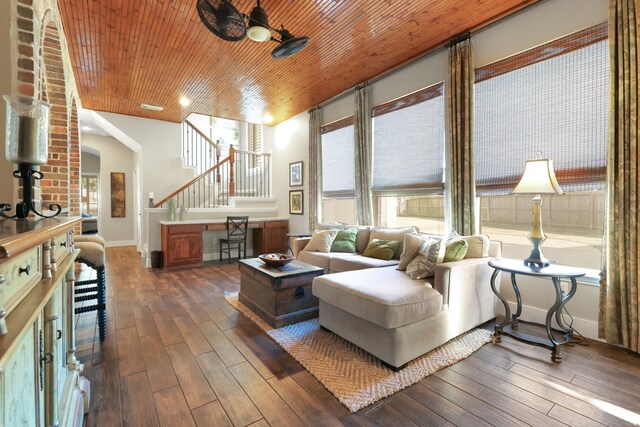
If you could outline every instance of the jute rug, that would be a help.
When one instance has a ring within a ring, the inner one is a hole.
[[[344,405],[353,413],[383,398],[391,395],[419,381],[437,371],[467,357],[491,340],[491,332],[483,329],[475,329],[451,340],[421,357],[411,362],[402,370],[395,372],[386,367],[376,358],[353,344],[330,332],[320,329],[318,318],[276,329],[271,327],[248,308],[238,301],[238,292],[225,294],[226,301],[254,322],[301,364],[316,378]]]

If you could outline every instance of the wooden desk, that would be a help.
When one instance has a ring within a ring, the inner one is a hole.
[[[202,232],[207,231],[226,230],[226,220],[195,220],[182,222],[161,222],[162,250],[164,258],[164,267],[197,265],[203,262],[203,255]],[[252,230],[253,240],[253,255],[273,252],[285,253],[286,249],[285,241],[288,230],[288,220],[250,220],[247,227]]]

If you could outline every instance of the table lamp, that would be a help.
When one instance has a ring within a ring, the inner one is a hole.
[[[50,105],[39,100],[23,96],[12,97],[4,96],[7,106],[6,133],[6,157],[8,161],[18,165],[18,169],[12,173],[14,177],[22,180],[22,191],[23,201],[16,205],[16,211],[14,215],[8,215],[4,213],[11,210],[11,204],[0,203],[0,217],[9,218],[26,219],[31,211],[42,217],[52,217],[58,215],[61,211],[61,205],[53,204],[48,207],[56,213],[48,216],[36,211],[33,200],[33,192],[34,180],[42,180],[43,174],[38,170],[38,166],[46,164],[48,157],[49,116]]]
[[[542,226],[541,208],[542,202],[541,194],[562,194],[563,192],[558,183],[554,172],[552,160],[545,159],[527,161],[520,181],[512,192],[512,194],[535,194],[532,200],[533,214],[533,219],[531,229],[528,238],[533,246],[530,256],[523,261],[526,266],[539,268],[549,266],[549,260],[544,257],[540,247],[546,239]]]

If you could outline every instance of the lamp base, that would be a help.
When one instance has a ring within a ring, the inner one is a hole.
[[[545,258],[540,248],[543,239],[536,239],[530,237],[529,239],[533,246],[533,248],[528,258],[524,259],[524,264],[529,267],[534,268],[539,268],[546,267],[550,265],[550,261]]]
[[[49,218],[55,217],[63,210],[59,204],[51,204],[48,208],[56,213],[50,215],[45,215],[37,211],[32,200],[33,180],[39,180],[43,178],[42,172],[34,169],[32,165],[26,164],[20,164],[19,169],[13,172],[14,177],[22,180],[22,185],[24,200],[16,205],[16,211],[14,215],[8,215],[4,213],[11,210],[11,205],[4,203],[0,204],[0,216],[9,219],[26,219],[31,211],[32,212],[40,217]]]

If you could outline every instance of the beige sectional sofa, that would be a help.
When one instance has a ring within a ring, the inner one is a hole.
[[[396,270],[399,260],[381,261],[354,254],[328,253],[312,253],[303,250],[306,240],[294,242],[298,259],[324,268],[330,273],[313,279],[313,294],[320,299],[319,317],[320,325],[376,356],[393,369],[401,368],[410,361],[441,345],[447,341],[495,317],[496,298],[489,286],[493,269],[487,265],[489,259],[501,256],[501,242],[488,241],[488,258],[470,258],[436,265],[435,276],[420,280],[413,280],[403,271]]]

